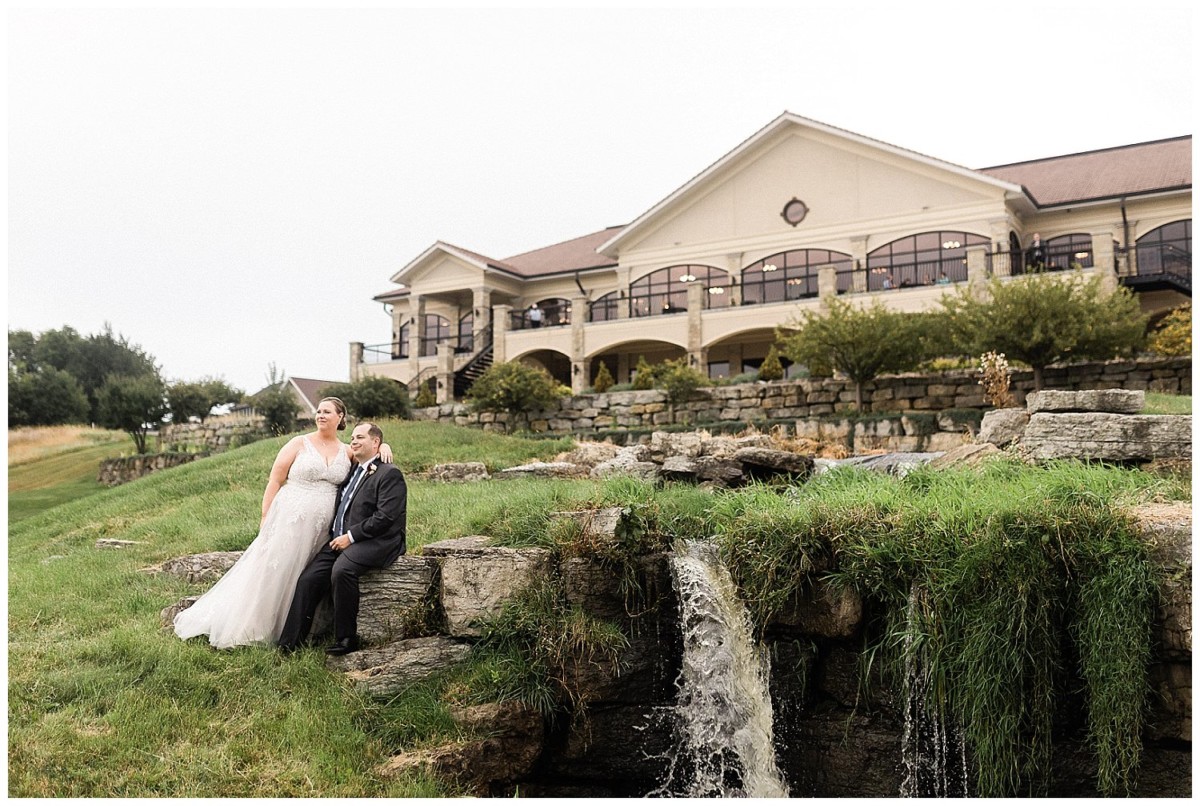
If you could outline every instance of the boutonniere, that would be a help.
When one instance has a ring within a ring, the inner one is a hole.
[[[376,463],[372,463],[368,465],[366,474],[368,477],[372,475],[376,472],[377,468],[378,467]]]

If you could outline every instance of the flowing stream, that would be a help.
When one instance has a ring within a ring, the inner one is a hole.
[[[777,768],[773,741],[772,708],[768,687],[769,661],[753,639],[749,616],[736,593],[736,589],[728,570],[721,564],[711,543],[690,541],[677,546],[670,565],[679,600],[684,649],[676,705],[681,740],[672,755],[664,784],[652,794],[692,797],[788,797],[788,788]]]

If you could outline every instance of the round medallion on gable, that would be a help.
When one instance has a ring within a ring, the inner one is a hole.
[[[781,217],[788,223],[793,226],[798,225],[806,216],[809,210],[806,204],[794,196],[790,201],[786,203],[781,213]]]

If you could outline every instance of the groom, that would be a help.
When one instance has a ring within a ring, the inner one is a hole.
[[[344,655],[358,650],[357,625],[360,574],[370,569],[385,567],[405,552],[407,490],[403,474],[396,466],[379,461],[379,448],[383,440],[382,431],[374,423],[361,423],[351,432],[350,453],[358,464],[339,488],[336,508],[327,543],[301,574],[279,642],[284,653],[296,650],[309,634],[316,608],[326,593],[332,589],[334,613],[335,643],[326,649],[328,655]]]

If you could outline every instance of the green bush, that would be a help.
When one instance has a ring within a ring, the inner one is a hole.
[[[644,356],[640,356],[634,370],[635,374],[632,380],[631,388],[637,390],[646,390],[654,388],[654,370],[646,360]]]
[[[422,383],[413,404],[417,408],[427,408],[436,405],[436,398],[430,384],[426,383]]]
[[[532,367],[514,361],[494,364],[479,377],[467,393],[467,401],[473,410],[491,412],[526,413],[545,409],[570,392],[555,381],[544,369]]]
[[[766,381],[773,381],[783,379],[785,374],[776,348],[773,344],[769,349],[767,354],[759,368],[757,375],[757,380]]]
[[[1173,311],[1163,318],[1159,325],[1150,336],[1148,348],[1151,352],[1164,356],[1191,356],[1191,307],[1190,303]]]
[[[653,372],[656,387],[662,389],[666,392],[668,401],[672,405],[688,401],[700,387],[709,385],[709,380],[706,375],[688,365],[687,358],[680,358],[657,366]]]
[[[384,418],[396,418],[407,419],[410,415],[410,405],[407,388],[396,381],[382,376],[367,375],[351,383],[333,384],[318,390],[322,397],[338,397],[344,402],[351,417],[360,420],[374,420]]]
[[[601,361],[600,367],[593,381],[592,386],[593,390],[598,393],[602,393],[607,391],[614,385],[614,379],[605,363]]]

